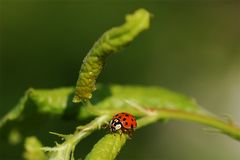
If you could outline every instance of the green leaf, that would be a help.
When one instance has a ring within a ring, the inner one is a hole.
[[[104,113],[109,112],[116,112],[127,111],[135,113],[137,115],[139,115],[139,111],[135,108],[143,108],[149,110],[154,109],[152,110],[161,109],[177,109],[192,112],[204,112],[204,110],[199,107],[194,99],[178,93],[160,87],[154,86],[145,87],[141,86],[136,86],[124,85],[126,86],[116,85],[106,86],[102,85],[98,85],[99,90],[96,91],[94,96],[91,102],[96,106],[95,108]]]
[[[44,113],[59,114],[63,114],[64,111],[68,105],[72,105],[73,104],[69,102],[69,97],[73,97],[72,96],[74,89],[69,87],[70,88],[66,88],[48,89],[44,89],[34,90],[32,89],[30,93],[29,91],[29,97],[38,107],[39,105],[38,109],[40,113]]]
[[[86,160],[114,160],[117,155],[119,152],[121,148],[125,143],[127,139],[127,136],[124,134],[121,135],[117,133],[115,134],[108,134],[105,136],[95,144],[92,150],[87,156],[85,159]]]
[[[182,109],[170,109],[162,108],[154,110],[148,111],[141,108],[139,111],[147,112],[148,114],[145,116],[139,119],[137,119],[138,127],[135,129],[138,129],[155,122],[159,120],[172,119],[183,120],[187,120],[200,123],[216,128],[214,131],[217,132],[226,134],[237,140],[240,140],[240,128],[233,123],[232,121],[228,121],[226,122],[216,117],[211,114],[204,111],[204,112],[185,111],[182,107]],[[119,153],[121,149],[124,145],[126,143],[126,139],[128,136],[124,134],[121,135],[117,133],[113,134],[107,135],[102,138],[95,144],[93,148],[88,154],[85,159],[86,160],[114,160]]]
[[[32,89],[26,93],[17,106],[9,113],[0,120],[0,124],[4,124],[8,120],[14,120],[20,117],[25,109],[28,109],[27,105],[29,104],[27,100],[31,101],[36,104],[37,112],[31,114],[35,114],[64,115],[68,109],[72,110],[78,108],[75,115],[78,119],[89,118],[95,116],[97,118],[85,126],[81,126],[76,129],[75,133],[66,137],[64,142],[54,147],[46,147],[45,150],[51,152],[50,156],[52,159],[56,158],[56,159],[64,155],[66,160],[73,156],[75,147],[81,140],[95,131],[110,120],[111,116],[119,112],[127,112],[131,113],[137,117],[138,126],[137,129],[139,128],[161,120],[169,120],[171,119],[192,121],[216,128],[220,132],[230,136],[236,140],[240,140],[240,128],[231,121],[225,121],[211,114],[198,105],[193,99],[178,93],[170,91],[166,89],[158,87],[127,86],[113,85],[109,86],[105,85],[98,85],[98,90],[94,92],[94,96],[91,100],[91,104],[87,104],[80,106],[74,106],[71,101],[74,91],[73,87],[44,90],[36,90]],[[115,146],[120,148],[113,152],[112,157],[116,157],[118,152],[121,148],[123,142],[117,142],[114,138],[110,140],[120,144]],[[93,152],[90,152],[89,158],[94,157],[95,151],[97,149],[93,149]],[[110,144],[114,143],[109,140]]]
[[[78,119],[84,118],[88,118],[93,116],[105,114],[112,114],[116,112],[125,111],[131,112],[139,116],[143,115],[145,113],[139,113],[139,112],[134,105],[141,105],[141,108],[150,109],[148,110],[160,108],[173,109],[178,109],[197,112],[202,111],[197,108],[197,105],[193,99],[177,93],[158,87],[125,86],[115,85],[108,86],[104,85],[98,85],[98,90],[94,94],[92,101],[92,106],[75,105],[70,101],[74,93],[74,88],[71,87],[51,89],[29,89],[26,93],[16,106],[7,114],[0,120],[0,127],[2,127],[7,121],[11,121],[15,120],[20,117],[20,116],[26,107],[28,101],[32,101],[36,106],[38,113],[32,113],[35,114],[41,113],[43,114],[60,115],[64,115],[66,111],[73,112]],[[74,116],[69,118],[75,118]]]
[[[42,145],[41,142],[35,137],[34,136],[26,138],[24,146],[25,146],[25,151],[23,155],[24,159],[27,160],[47,160],[47,157],[43,151],[44,150],[41,150]]]
[[[75,95],[72,102],[77,103],[81,101],[85,101],[91,99],[92,93],[96,88],[95,86],[96,80],[100,73],[102,69],[106,59],[109,55],[114,53],[118,51],[126,46],[140,33],[145,30],[149,27],[150,17],[150,13],[144,9],[138,9],[132,14],[126,15],[126,22],[122,25],[118,27],[115,27],[104,33],[100,38],[94,45],[85,58],[82,65],[80,70],[79,75],[77,82]]]

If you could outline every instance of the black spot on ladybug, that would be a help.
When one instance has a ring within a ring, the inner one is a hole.
[[[117,117],[120,119],[121,119],[121,116]]]
[[[131,120],[132,121],[134,121],[132,117]]]
[[[131,124],[131,128],[133,128],[133,124]]]
[[[123,118],[123,121],[127,120],[125,119],[127,118]]]
[[[128,122],[125,122],[125,125],[128,125]]]
[[[124,115],[128,117],[130,115],[126,114]]]

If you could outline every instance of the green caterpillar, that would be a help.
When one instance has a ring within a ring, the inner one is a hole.
[[[102,69],[106,59],[109,55],[118,51],[124,47],[132,41],[138,34],[144,30],[148,29],[150,21],[150,13],[144,9],[139,9],[133,13],[126,16],[126,22],[122,25],[118,27],[114,27],[103,34],[100,38],[93,46],[84,59],[80,70],[78,79],[77,81],[75,95],[73,99],[73,103],[77,103],[91,99],[93,90],[96,90],[96,85],[95,87],[96,80],[100,73]]]

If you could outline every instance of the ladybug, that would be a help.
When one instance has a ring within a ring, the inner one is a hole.
[[[121,132],[119,133],[126,133],[130,136],[128,137],[132,137],[132,135],[134,131],[134,130],[137,126],[137,124],[136,120],[134,116],[128,113],[124,112],[120,113],[119,113],[113,116],[109,124],[110,132],[113,133],[119,131]]]

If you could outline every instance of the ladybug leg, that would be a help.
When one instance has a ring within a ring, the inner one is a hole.
[[[101,127],[104,129],[109,128],[109,124],[103,124]]]
[[[128,137],[130,139],[132,139],[134,130],[132,129],[131,129],[127,131]]]
[[[121,134],[120,134],[122,137],[122,134],[126,134],[129,135],[129,130],[124,128],[124,129],[121,130]]]
[[[124,129],[123,128],[122,133],[127,134],[129,139],[131,139],[130,134],[131,134],[129,129]]]
[[[120,135],[120,141],[123,133],[124,133],[123,130],[121,130],[119,131]]]
[[[105,132],[108,134],[112,133],[111,129],[109,129]]]
[[[102,127],[100,128],[107,129],[106,133],[107,131],[107,134],[112,133],[114,132],[112,131],[110,125],[108,124],[104,124],[101,126]]]
[[[106,132],[108,134],[113,133],[111,129],[112,128],[108,126],[110,125],[103,125],[102,127],[103,129],[107,129]]]

